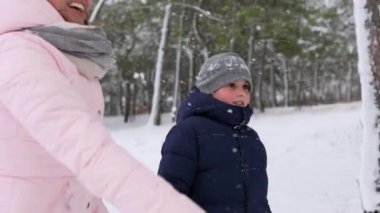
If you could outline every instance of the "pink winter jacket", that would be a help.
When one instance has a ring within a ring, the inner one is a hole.
[[[53,46],[39,37],[20,30],[26,27],[52,24],[63,20],[53,7],[45,0],[3,0],[0,9],[0,213],[58,213],[107,212],[100,197],[106,199],[122,212],[131,213],[159,212],[166,213],[194,213],[203,211],[184,196],[179,194],[168,184],[143,166],[113,142],[102,123],[103,105],[102,93],[98,81],[88,79],[79,74],[75,65]]]

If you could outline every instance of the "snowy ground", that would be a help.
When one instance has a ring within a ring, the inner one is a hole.
[[[360,205],[359,191],[357,179],[359,171],[361,134],[360,113],[360,103],[351,103],[309,107],[305,107],[301,109],[288,108],[269,110],[263,114],[255,114],[248,125],[256,129],[265,145],[268,153],[269,202],[274,213],[354,213],[361,212]],[[147,117],[138,117],[133,124],[122,124],[122,117],[107,117],[105,122],[116,142],[121,145],[153,171],[156,172],[160,158],[160,149],[166,134],[172,125],[166,117],[163,125],[158,127],[148,127],[144,125]],[[112,213],[118,212],[110,207]]]

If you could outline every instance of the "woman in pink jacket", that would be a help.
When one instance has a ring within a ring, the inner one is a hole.
[[[92,0],[8,0],[1,2],[0,11],[0,213],[57,213],[107,212],[100,197],[110,202],[122,212],[134,213],[153,212],[175,213],[180,212],[202,212],[202,210],[178,193],[165,182],[143,166],[113,142],[102,123],[103,111],[103,100],[100,86],[98,81],[114,63],[113,53],[102,31],[96,28],[83,25]]]

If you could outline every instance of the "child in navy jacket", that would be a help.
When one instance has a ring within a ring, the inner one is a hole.
[[[268,181],[266,169],[267,158],[265,149],[256,132],[247,125],[252,114],[249,104],[252,84],[249,69],[239,55],[228,52],[213,56],[205,61],[197,77],[196,86],[182,103],[179,110],[177,123],[168,134],[162,148],[162,157],[159,167],[158,173],[174,186],[179,191],[187,195],[209,213],[271,213],[267,198]]]

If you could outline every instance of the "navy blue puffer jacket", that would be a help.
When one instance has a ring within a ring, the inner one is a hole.
[[[268,183],[266,169],[267,160],[265,148],[254,130],[246,126],[252,114],[250,107],[243,108],[226,104],[215,99],[208,95],[201,93],[195,87],[184,102],[180,106],[177,124],[170,130],[162,147],[162,157],[159,167],[158,173],[168,181],[179,191],[187,195],[209,213],[271,213],[267,200],[267,193]]]

